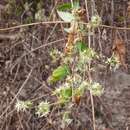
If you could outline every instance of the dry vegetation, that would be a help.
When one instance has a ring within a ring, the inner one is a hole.
[[[130,57],[129,53],[130,49],[129,39],[130,21],[130,5],[128,0],[80,0],[80,8],[73,9],[74,4],[74,0],[1,0],[0,3],[0,91],[0,130],[82,130],[128,130],[130,121],[130,103],[129,99],[130,95],[130,78],[129,71]],[[65,8],[69,13],[69,20],[67,14],[63,14]],[[70,13],[77,20],[71,21]],[[69,2],[71,4],[65,4]]]

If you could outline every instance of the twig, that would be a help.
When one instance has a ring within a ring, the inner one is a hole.
[[[118,27],[105,25],[100,25],[100,27],[103,27],[112,29],[123,30],[130,30],[130,28],[124,27]]]
[[[129,130],[129,127],[127,125],[126,130]]]
[[[52,35],[56,28],[58,24],[59,23],[56,23],[52,30],[47,38],[45,42],[49,42],[48,41]]]
[[[55,10],[58,3],[58,1],[56,1],[52,10],[50,14],[49,19],[50,20]]]
[[[20,65],[19,63],[17,66],[17,67],[15,75],[13,80],[11,81],[14,82],[15,81],[19,71]]]
[[[102,54],[103,51],[101,41],[101,32],[99,27],[98,30],[98,34],[99,32],[98,37],[99,41],[100,53]]]
[[[39,97],[35,98],[31,100],[33,102],[43,98],[43,97],[50,96],[50,93],[43,95]]]
[[[64,46],[66,43],[66,39],[65,41],[66,38],[64,28],[61,22],[60,26],[61,24],[61,28],[64,39]]]
[[[63,24],[67,23],[71,23],[70,22],[60,21],[48,21],[46,22],[39,22],[27,24],[24,24],[20,25],[7,28],[1,28],[0,31],[9,31],[9,30],[21,28],[31,26],[38,25],[42,24],[40,25],[45,24],[57,24],[55,23],[59,24],[63,23],[61,24],[65,23]],[[124,30],[130,30],[130,28],[124,27],[119,27],[104,25],[99,25],[99,27],[110,28],[111,29]],[[82,22],[78,22],[85,25],[88,25],[88,23]]]
[[[19,113],[17,113],[19,121],[19,123],[22,129],[24,129],[24,126],[23,126],[21,117]]]
[[[46,44],[40,46],[34,49],[31,49],[33,50],[26,52],[28,53],[23,53],[21,57],[18,58],[12,66],[14,67],[11,67],[11,71],[16,65],[16,64],[20,62],[22,58],[24,58],[26,55],[31,54],[32,54],[32,52],[36,51],[42,48],[52,45],[52,44],[64,41],[64,39],[58,39],[60,40],[53,41]]]
[[[94,105],[93,96],[91,90],[90,91],[90,95],[92,108],[92,112],[93,126],[93,130],[96,130],[95,121],[95,116]],[[91,67],[91,62],[89,62],[88,67],[88,74],[89,82],[93,81],[92,80],[90,69]],[[88,34],[88,45],[90,49],[92,42],[91,44],[91,40],[90,29],[88,31],[89,36]],[[95,4],[93,0],[92,1],[92,7],[93,5],[94,4]],[[94,13],[92,8],[92,15]],[[95,8],[94,7],[94,9],[95,9]],[[89,22],[89,21],[88,20],[88,22]],[[94,42],[94,39],[93,40]]]
[[[5,39],[16,40],[14,39],[18,38],[19,35],[17,34],[11,34],[13,35],[5,34],[0,34],[0,39],[5,40]]]
[[[94,130],[96,130],[95,121],[95,116],[94,103],[92,92],[90,91],[91,102],[92,106],[92,112],[93,122],[93,126]]]
[[[69,22],[59,21],[47,21],[45,22],[37,22],[28,24],[24,24],[11,27],[7,28],[1,28],[0,31],[6,31],[14,29],[18,29],[19,28],[31,26],[43,24],[50,24],[63,23],[67,23]]]
[[[51,45],[55,43],[64,41],[64,37],[63,39],[61,39],[54,41],[48,43],[40,46],[36,48],[29,52],[33,52],[37,50],[45,47]]]
[[[87,21],[89,21],[89,14],[88,7],[87,0],[85,0],[85,6],[86,10],[87,14],[86,12],[87,16]]]

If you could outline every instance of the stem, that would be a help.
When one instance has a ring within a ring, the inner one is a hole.
[[[85,0],[85,5],[87,13],[87,20],[89,23],[89,16],[88,7],[87,0]]]
[[[91,102],[92,106],[92,111],[93,123],[93,129],[96,130],[95,123],[95,116],[94,103],[92,92],[90,91]]]
[[[95,125],[95,118],[94,105],[93,96],[90,90],[91,103],[92,105],[92,110],[93,124],[93,129],[96,130]],[[88,72],[89,80],[91,83],[92,79],[90,71],[91,66],[91,62],[89,62],[88,67]],[[91,43],[90,30],[89,33],[88,39],[89,45],[89,49],[91,44]]]
[[[74,7],[73,0],[71,0],[72,9]]]
[[[96,130],[95,123],[95,116],[94,103],[93,96],[91,90],[90,91],[90,95],[92,108],[92,112],[93,124],[93,129]],[[88,72],[89,82],[93,81],[92,80],[91,74],[90,71],[91,66],[91,62],[89,62],[88,67]],[[89,28],[88,33],[88,46],[90,49],[91,45],[91,37],[90,32],[91,32]],[[86,6],[87,9],[87,1],[85,0]],[[92,6],[94,3],[94,1],[92,1]],[[94,11],[92,8],[92,13],[94,13]],[[89,22],[89,21],[88,20],[88,22]]]
[[[32,26],[38,25],[42,24],[40,25],[49,24],[57,24],[55,23],[62,24],[66,24],[71,22],[59,21],[49,21],[45,22],[43,21],[41,22],[37,22],[26,24],[19,25],[10,27],[5,28],[7,27],[3,28],[0,28],[0,32],[3,31],[7,31],[15,29],[27,27]],[[112,29],[123,30],[130,30],[130,28],[128,27],[118,27],[106,25],[101,24],[101,25],[98,26],[100,27]],[[88,25],[88,23],[83,22],[79,22],[79,24]]]

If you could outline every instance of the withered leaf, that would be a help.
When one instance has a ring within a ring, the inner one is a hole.
[[[121,40],[117,38],[116,37],[114,41],[113,48],[112,49],[114,54],[120,62],[123,67],[124,65],[124,67],[127,71],[127,66],[125,62],[126,50],[125,43]]]

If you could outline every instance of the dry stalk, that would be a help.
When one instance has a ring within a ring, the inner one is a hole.
[[[26,24],[19,25],[11,27],[5,28],[0,28],[0,31],[7,31],[20,28],[32,26],[36,25],[40,25],[41,23],[41,25],[46,24],[57,24],[55,23],[62,24],[60,23],[65,24],[69,23],[70,22],[58,21],[48,21],[46,22],[38,22]],[[124,30],[130,30],[130,28],[126,27],[119,27],[104,25],[103,24],[98,26],[111,29]],[[88,25],[88,23],[82,22],[78,22],[81,24]]]

